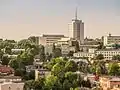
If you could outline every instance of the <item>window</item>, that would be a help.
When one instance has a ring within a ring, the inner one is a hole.
[[[9,90],[11,90],[11,87],[9,87]]]

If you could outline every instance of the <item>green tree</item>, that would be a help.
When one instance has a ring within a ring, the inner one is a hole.
[[[57,63],[54,65],[51,71],[52,75],[57,76],[59,77],[60,76],[60,77],[64,77],[64,65],[62,65],[62,63]],[[63,62],[64,63],[64,62]]]
[[[72,85],[69,81],[70,80],[65,79],[63,83],[63,90],[71,90],[69,89],[73,86]]]
[[[120,45],[119,44],[115,44],[112,46],[116,48],[114,49],[119,49],[120,47]]]
[[[12,52],[10,47],[8,46],[6,47],[5,48],[5,53],[7,54],[11,54]]]
[[[31,41],[31,43],[38,44],[38,42],[39,38],[34,36],[32,36],[27,39]]]
[[[75,61],[69,60],[71,61],[66,62],[65,66],[65,70],[68,71],[76,72],[78,70],[78,66],[77,63],[73,62]]]
[[[101,60],[104,59],[104,58],[103,54],[98,54],[96,57],[97,60]]]
[[[75,52],[76,52],[80,51],[79,44],[78,40],[77,42],[76,40],[75,48]]]
[[[66,78],[69,82],[70,84],[71,82],[71,87],[74,88],[76,88],[78,85],[77,77],[78,79],[78,77],[76,73],[72,72],[66,72],[65,75],[65,80]]]
[[[115,55],[117,56],[113,56],[112,59],[113,60],[120,60],[120,55]]]
[[[34,81],[33,86],[34,86],[34,90],[45,90],[45,85],[44,81],[45,83],[45,78],[39,78],[38,80]]]
[[[18,62],[17,58],[13,58],[9,60],[11,61],[9,63],[10,67],[12,67],[15,71],[18,67],[19,69],[19,60]]]
[[[32,84],[34,84],[34,80],[29,80],[25,82],[23,90],[29,90],[34,89],[34,85]]]
[[[72,57],[74,53],[73,51],[70,51],[68,54],[69,57]]]
[[[61,87],[61,83],[60,85],[59,80],[57,76],[49,75],[48,77],[47,75],[45,82],[45,86],[47,89],[48,90],[59,90],[61,89],[57,89]],[[57,84],[58,84],[58,85],[57,86]]]
[[[118,76],[120,75],[120,68],[118,64],[119,63],[111,63],[110,65],[109,63],[108,71],[109,75]]]
[[[24,52],[17,57],[19,59],[17,60],[21,60],[19,61],[25,65],[32,65],[34,60],[34,56],[27,53],[28,52]]]
[[[40,59],[43,63],[44,62],[46,57],[45,56],[45,51],[44,46],[41,46],[40,51]]]
[[[22,39],[24,40],[20,40],[17,45],[19,49],[20,48],[26,49],[27,48],[31,45],[31,41],[27,39]]]
[[[48,64],[47,66],[49,70],[51,70],[55,64],[62,62],[63,60],[59,58],[53,58]]]
[[[8,65],[8,64],[10,60],[8,57],[9,56],[3,56],[2,59],[2,65]]]
[[[2,60],[3,54],[4,54],[2,50],[0,48],[0,62]]]

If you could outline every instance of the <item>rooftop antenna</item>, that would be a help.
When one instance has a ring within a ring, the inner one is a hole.
[[[75,16],[75,20],[77,20],[77,8],[76,6]]]

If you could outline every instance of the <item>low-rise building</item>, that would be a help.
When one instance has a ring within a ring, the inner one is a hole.
[[[8,82],[10,83],[0,83],[0,90],[23,90],[24,84],[25,83],[14,83]]]
[[[102,90],[112,90],[116,90],[116,89],[114,89],[115,87],[119,88],[118,90],[120,90],[120,88],[119,87],[120,85],[120,77],[110,76],[104,76],[99,78],[100,85],[102,88]]]
[[[99,45],[94,45],[96,44],[91,45],[87,45],[83,44],[78,46],[81,48],[79,49],[85,52],[88,52],[89,49],[94,48],[96,49]]]
[[[112,60],[112,57],[118,55],[120,55],[120,49],[106,49],[102,50],[98,50],[96,51],[96,55],[101,54],[103,55],[105,60]]]
[[[89,57],[87,58],[92,59],[93,58],[95,54],[94,53],[84,52],[77,52],[79,53],[74,53],[73,56],[78,58],[85,57]]]
[[[39,39],[39,44],[44,45],[44,46],[47,45],[51,45],[55,43],[62,38],[66,37],[63,35],[46,35],[44,34],[40,36]]]
[[[21,77],[15,76],[0,76],[0,90],[23,90],[24,85],[24,81],[23,83]]]
[[[103,39],[103,43],[105,47],[107,45],[110,44],[118,43],[116,44],[120,43],[120,36],[112,36],[110,33],[108,36],[104,36]]]
[[[62,39],[58,40],[56,44],[61,45],[69,45],[71,38],[66,37],[64,38],[60,38]]]
[[[88,57],[89,59],[93,58],[97,55],[102,54],[104,56],[104,60],[112,60],[112,57],[118,55],[120,55],[120,49],[104,49],[98,50],[94,48],[92,49],[88,49],[88,51],[86,52],[80,52],[74,53],[74,55],[72,56],[77,57]]]
[[[92,48],[94,49],[89,49],[88,52],[78,52],[73,54],[73,56],[79,58],[84,57],[88,57],[86,58],[90,59],[94,58],[96,51],[96,49]]]

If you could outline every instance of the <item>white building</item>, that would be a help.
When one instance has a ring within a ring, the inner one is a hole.
[[[66,37],[63,35],[46,35],[44,34],[40,36],[39,39],[39,44],[46,46],[44,45],[50,45],[54,43],[55,43],[62,38]]]
[[[101,54],[103,55],[105,60],[112,60],[112,57],[118,55],[120,55],[120,50],[118,49],[104,49],[106,50],[102,50],[96,51],[96,55]]]
[[[95,54],[94,53],[84,52],[77,52],[79,53],[74,53],[74,55],[72,56],[80,58],[81,57],[89,57],[87,58],[92,59],[93,58]]]
[[[69,45],[69,40],[70,42],[71,38],[66,37],[64,38],[60,38],[62,39],[58,40],[56,44],[59,45]]]
[[[88,57],[88,59],[90,59],[94,58],[96,50],[97,49],[89,49],[89,51],[87,52],[82,52],[74,53],[73,56],[78,58],[83,57]]]
[[[109,36],[104,36],[103,39],[104,46],[111,44],[113,44],[118,43],[116,44],[120,43],[120,36],[112,36],[110,33]]]
[[[82,20],[78,20],[77,17],[77,9],[76,11],[76,15],[75,19],[72,20],[72,23],[69,24],[69,37],[72,38],[73,38],[80,41],[82,44],[84,41],[84,22]]]

